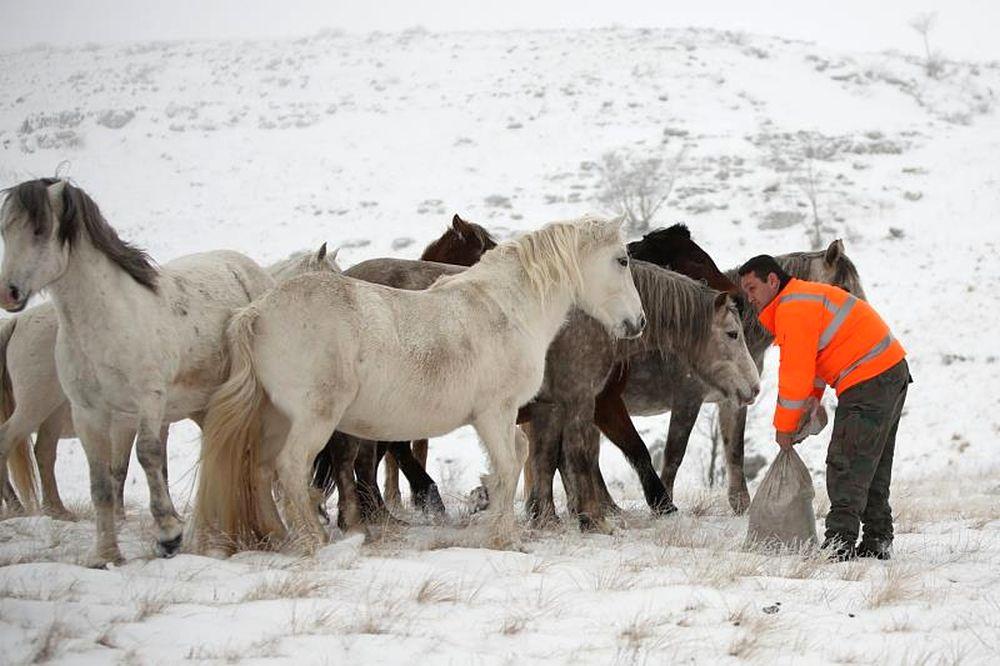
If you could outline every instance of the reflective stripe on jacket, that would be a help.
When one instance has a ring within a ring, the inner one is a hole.
[[[773,424],[778,431],[793,432],[797,430],[806,400],[811,395],[821,398],[826,384],[834,387],[839,395],[852,386],[871,378],[890,368],[905,357],[905,350],[893,337],[888,327],[868,303],[837,287],[793,278],[761,312],[759,318],[763,326],[775,336],[775,344],[780,347],[779,392]]]

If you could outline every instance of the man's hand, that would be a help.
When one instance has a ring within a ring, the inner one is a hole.
[[[780,431],[776,431],[775,440],[781,449],[791,449],[795,443],[793,440],[793,433],[789,433]]]

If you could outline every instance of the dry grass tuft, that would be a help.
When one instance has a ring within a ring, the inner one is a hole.
[[[918,570],[893,563],[886,567],[882,576],[878,579],[872,582],[871,587],[865,595],[867,606],[874,609],[884,606],[911,600],[919,596],[920,590],[916,588],[920,577]]]
[[[248,592],[243,598],[244,602],[269,600],[310,598],[319,596],[327,587],[327,582],[317,578],[317,574],[310,574],[303,572],[293,572],[282,577],[270,578]]]
[[[191,648],[185,657],[187,660],[200,661],[209,661],[222,662],[228,664],[236,664],[247,659],[274,659],[283,656],[278,652],[279,636],[257,641],[245,646],[229,646],[221,648],[207,648],[203,647]]]
[[[298,614],[297,609],[293,607],[289,628],[292,635],[323,634],[338,630],[341,624],[335,620],[337,614],[333,608],[314,609],[303,617]]]
[[[435,577],[430,577],[423,580],[417,588],[415,593],[414,600],[420,604],[426,604],[456,602],[460,600],[459,587],[457,583],[444,581]]]
[[[135,599],[136,612],[133,618],[132,622],[141,622],[154,615],[161,613],[169,604],[165,596],[148,593]]]
[[[626,591],[636,588],[637,582],[634,577],[618,566],[614,566],[609,568],[602,570],[592,575],[592,589],[596,592],[608,591],[612,592],[617,591]]]
[[[883,625],[882,630],[885,633],[908,633],[914,630],[913,625],[909,617],[905,615],[893,615],[889,622]]]
[[[618,631],[618,639],[627,650],[637,651],[644,648],[647,644],[655,635],[655,630],[659,624],[653,617],[638,615]]]
[[[505,617],[500,624],[499,631],[502,635],[511,636],[519,634],[525,629],[528,624],[533,618],[531,614],[519,613],[515,613]]]
[[[717,588],[729,586],[741,578],[769,575],[772,569],[772,558],[764,554],[756,552],[728,552],[724,551],[704,552],[693,551],[688,554],[687,561],[680,564],[681,569],[691,584]]]
[[[38,664],[50,661],[60,654],[65,643],[75,637],[68,626],[56,619],[40,632],[34,642],[34,650],[28,663]]]

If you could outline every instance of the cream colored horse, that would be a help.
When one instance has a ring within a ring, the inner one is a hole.
[[[269,493],[261,493],[277,472],[284,520],[297,543],[308,551],[325,542],[327,536],[308,497],[313,460],[335,429],[368,440],[400,441],[442,435],[468,423],[474,426],[488,454],[492,473],[484,480],[494,501],[490,509],[495,538],[503,542],[513,526],[513,495],[526,454],[526,440],[515,436],[516,411],[536,394],[542,382],[546,351],[574,305],[586,311],[616,337],[637,337],[646,324],[621,235],[621,220],[586,219],[553,224],[488,252],[479,264],[458,275],[443,277],[425,291],[405,291],[329,274],[305,276],[283,284],[233,317],[227,332],[231,375],[211,400],[203,432],[203,452],[192,526],[201,548],[285,537],[285,528]]]
[[[156,269],[144,253],[119,239],[87,193],[63,180],[45,179],[24,182],[10,189],[0,212],[0,228],[5,244],[0,283],[0,305],[10,312],[21,312],[32,295],[47,288],[59,322],[54,351],[60,384],[71,404],[74,428],[84,446],[90,470],[91,495],[97,514],[97,542],[92,561],[97,566],[122,559],[115,532],[114,491],[110,468],[112,453],[130,445],[135,432],[138,457],[147,478],[159,552],[170,556],[180,547],[182,524],[175,511],[164,477],[160,434],[163,424],[187,417],[199,422],[210,395],[225,376],[223,333],[231,312],[269,289],[274,281],[253,261],[239,253],[224,251],[185,256]]]
[[[54,353],[58,325],[56,311],[52,303],[45,303],[0,322],[0,409],[5,421],[0,426],[0,461],[10,452],[9,467],[21,497],[21,504],[30,509],[37,503],[33,464],[29,452],[31,434],[36,433],[34,452],[41,481],[41,509],[45,514],[57,519],[72,520],[74,516],[62,502],[54,473],[58,439],[76,437],[69,403],[59,383]],[[300,251],[266,268],[276,283],[310,272],[341,271],[335,260],[337,251],[328,254],[325,243],[316,251]],[[112,475],[115,486],[116,510],[123,513],[123,491],[131,449],[131,441],[128,446],[114,452]],[[8,489],[4,498],[15,507],[14,501]],[[165,427],[161,439],[166,444]]]

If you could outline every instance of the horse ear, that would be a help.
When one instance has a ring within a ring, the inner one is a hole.
[[[825,263],[830,266],[835,265],[837,261],[844,253],[843,241],[841,239],[837,239],[830,244],[825,253],[824,258]]]
[[[50,207],[57,219],[61,219],[65,211],[64,198],[65,189],[67,185],[67,181],[63,180],[59,180],[46,188],[49,200]]]
[[[468,223],[464,220],[456,213],[453,217],[452,222],[452,230],[464,240],[466,234],[470,229]]]
[[[725,292],[719,292],[716,296],[714,302],[714,306],[717,311],[723,310],[728,308],[729,302],[729,294]]]
[[[327,261],[335,264],[339,252],[341,248],[339,246],[327,255]],[[325,247],[325,242],[324,245]]]
[[[317,253],[316,260],[321,263],[325,258],[327,254],[327,244],[328,243],[324,242],[319,249]]]

